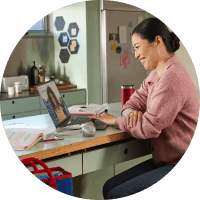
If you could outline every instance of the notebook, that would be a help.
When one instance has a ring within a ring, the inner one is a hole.
[[[54,81],[52,80],[36,86],[37,89],[39,94],[43,101],[54,124],[56,128],[66,127],[67,126],[79,124],[80,125],[84,123],[90,122],[90,118],[87,116],[71,116],[71,115]],[[98,120],[95,120],[94,124],[97,130],[98,129],[105,129],[108,125]]]

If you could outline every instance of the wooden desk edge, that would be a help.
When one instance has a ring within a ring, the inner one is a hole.
[[[131,137],[128,133],[124,132],[119,132],[121,133],[112,134],[114,135],[105,136],[84,141],[58,147],[50,149],[37,152],[21,156],[19,156],[20,161],[21,160],[25,158],[29,158],[32,157],[36,158],[41,159],[41,160],[50,158],[61,155],[68,154],[78,151],[84,150],[88,148],[95,147],[101,145],[119,141],[122,140],[127,139]]]

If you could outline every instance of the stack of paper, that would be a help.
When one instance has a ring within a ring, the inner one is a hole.
[[[108,110],[108,105],[106,104],[101,104],[103,105],[97,104],[91,104],[87,105],[76,105],[69,107],[69,111],[71,115],[80,115],[78,116],[83,115],[88,116],[98,114],[104,112],[107,108]]]

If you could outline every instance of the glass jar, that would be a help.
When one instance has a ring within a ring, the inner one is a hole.
[[[15,82],[14,84],[15,90],[15,94],[21,94],[22,91],[21,84],[20,82]]]
[[[44,67],[41,66],[43,65],[39,65],[39,77],[40,83],[44,83],[45,81],[45,76]]]

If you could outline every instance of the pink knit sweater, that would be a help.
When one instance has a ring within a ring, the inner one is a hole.
[[[172,164],[176,164],[181,158],[187,149],[193,136],[197,123],[199,111],[198,102],[194,85],[184,66],[177,60],[176,56],[174,56],[168,60],[160,77],[155,70],[144,80],[140,88],[131,96],[129,101],[124,106],[122,111],[129,109],[142,112],[143,114],[141,121],[137,122],[136,126],[131,128],[127,123],[125,117],[116,118],[114,126],[120,128],[121,130],[129,132],[134,137],[140,139],[151,139],[152,148],[154,161],[159,165]]]

